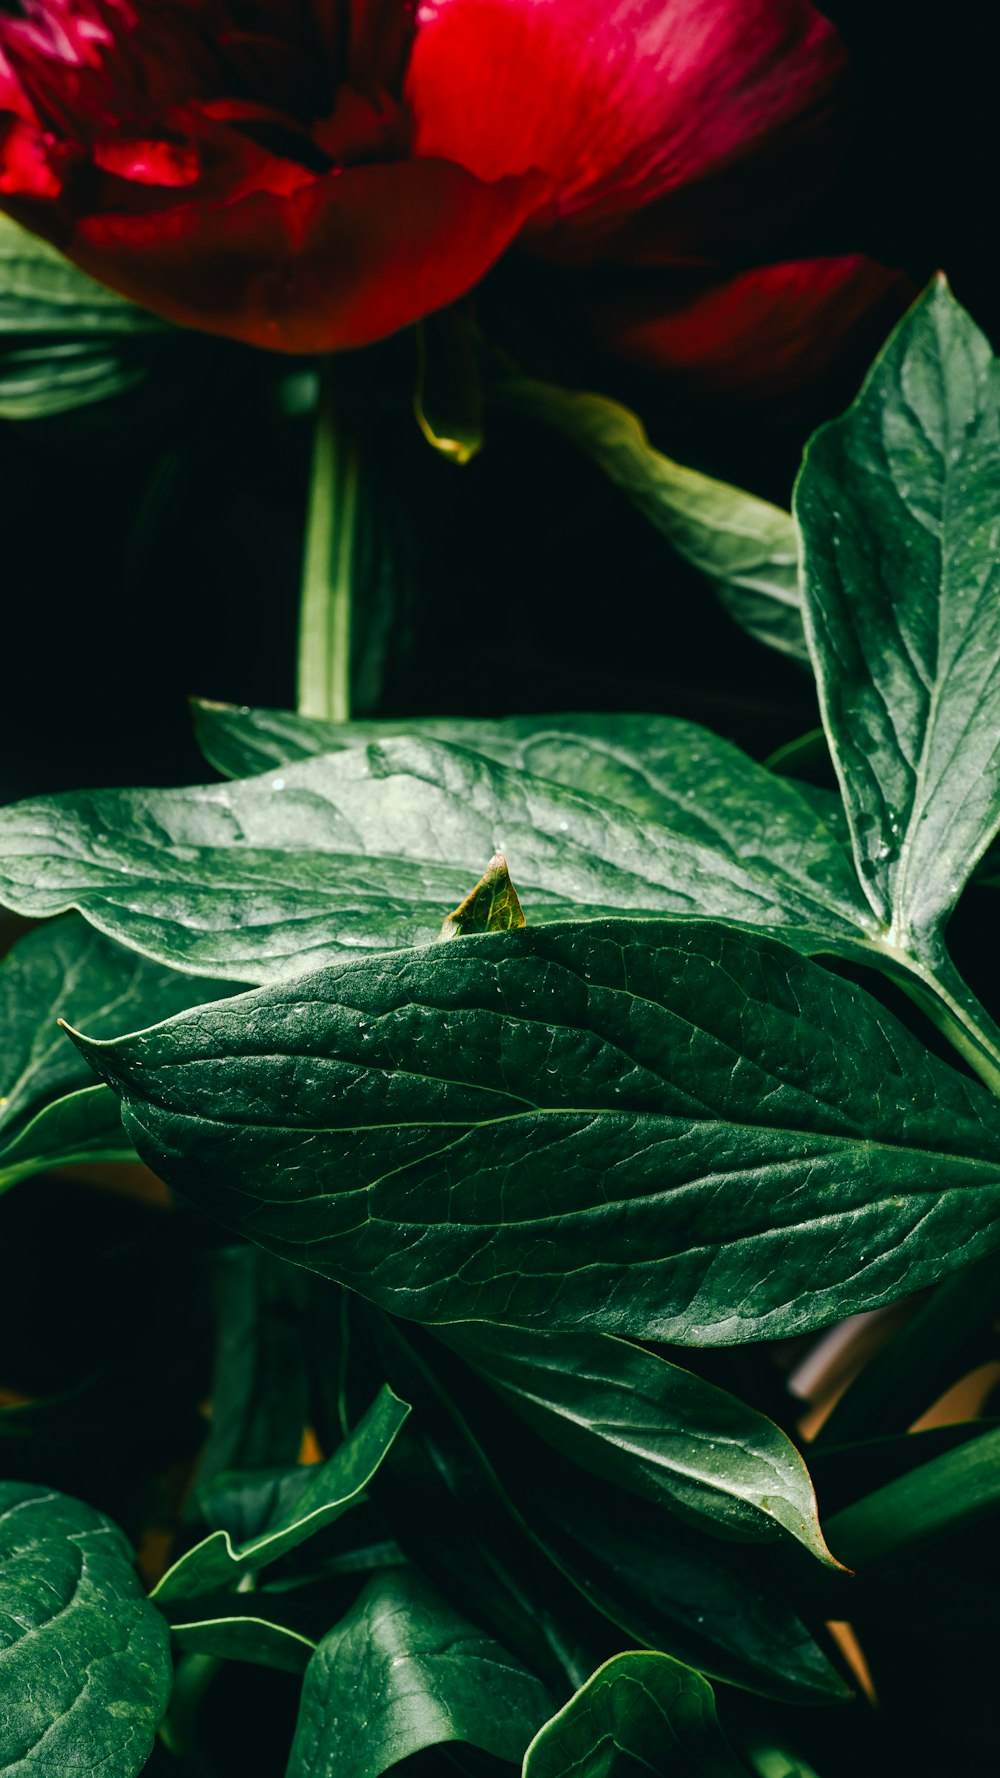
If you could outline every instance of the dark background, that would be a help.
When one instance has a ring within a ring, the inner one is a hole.
[[[190,738],[184,700],[189,692],[245,703],[292,705],[298,572],[310,441],[309,419],[277,419],[275,359],[189,334],[160,343],[147,384],[133,395],[55,419],[0,426],[4,527],[6,673],[0,735],[0,797],[93,784],[185,781],[205,775]],[[381,713],[391,715],[637,707],[699,718],[760,756],[816,719],[807,675],[742,635],[705,586],[597,472],[557,438],[490,415],[487,450],[465,471],[437,458],[420,437],[408,409],[414,374],[414,342],[406,336],[342,361],[344,382],[413,568],[413,607],[399,618]],[[931,26],[902,1],[836,0],[828,8],[853,50],[860,97],[852,149],[832,191],[768,255],[862,250],[923,280],[940,264],[978,320],[996,338],[999,319],[984,188],[994,107],[983,8],[955,3]],[[619,395],[637,407],[663,448],[785,501],[807,422],[782,423],[768,410],[684,412],[667,390],[589,357],[565,321],[578,294],[572,279],[511,254],[489,281],[479,308],[492,333],[506,335],[533,370]],[[857,364],[821,395],[820,411],[837,412],[857,387]]]

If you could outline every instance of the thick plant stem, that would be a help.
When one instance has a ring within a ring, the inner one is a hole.
[[[358,490],[358,457],[355,445],[338,430],[329,363],[321,370],[302,572],[298,644],[297,706],[300,714],[339,722],[351,719],[352,593],[352,561]]]
[[[884,936],[870,942],[870,948],[881,956],[881,966],[930,1020],[990,1090],[1000,1097],[1000,1030],[955,969],[942,944],[926,951],[904,949]]]
[[[1000,1096],[1000,1048],[986,1028],[986,1014],[981,1022],[975,1017],[973,996],[958,998],[953,991],[950,982],[943,980],[940,973],[918,968],[912,972],[917,978],[901,982],[906,991],[990,1090]]]

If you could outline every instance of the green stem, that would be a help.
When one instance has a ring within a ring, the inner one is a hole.
[[[991,1091],[1000,1097],[1000,1031],[966,985],[943,950],[933,962],[926,962],[885,942],[875,945],[889,965],[893,979],[924,1013]]]
[[[351,717],[352,565],[358,490],[358,454],[355,446],[338,431],[329,363],[321,371],[305,536],[299,619],[297,701],[299,714],[342,723]]]
[[[222,1665],[221,1660],[213,1656],[200,1654],[187,1654],[178,1662],[173,1693],[168,1713],[159,1730],[159,1737],[170,1752],[190,1763],[202,1778],[214,1778],[214,1770],[198,1747],[196,1737],[196,1717],[203,1698]]]

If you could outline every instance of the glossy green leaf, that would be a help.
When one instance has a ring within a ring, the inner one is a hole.
[[[117,1103],[93,1083],[92,1073],[57,1022],[62,1015],[107,1034],[128,1030],[230,991],[225,983],[206,984],[157,966],[108,940],[79,918],[71,916],[24,935],[12,948],[0,968],[0,1184],[1,1190],[41,1170],[78,1162],[134,1160],[134,1148],[123,1132]]]
[[[691,1343],[728,1343],[807,1330],[906,1293],[1000,1244],[1000,1104],[935,1058],[866,994],[774,942],[728,927],[692,921],[613,922],[467,937],[458,943],[372,956],[218,1005],[117,1042],[77,1038],[96,1071],[123,1096],[124,1127],[157,1170],[221,1223],[372,1298],[395,1313],[430,1322],[477,1318],[552,1331],[580,1328]]]
[[[870,904],[898,950],[934,954],[938,931],[1000,822],[1000,571],[997,566],[997,511],[1000,500],[1000,374],[987,341],[939,278],[904,319],[879,357],[853,407],[814,436],[807,450],[796,493],[809,626],[825,722],[847,806],[858,867]]]
[[[467,718],[426,718],[389,721],[334,723],[273,709],[238,706],[196,699],[191,702],[196,738],[207,760],[228,778],[241,778],[321,754],[409,736],[463,747],[522,774],[549,779],[584,794],[608,799],[640,816],[668,820],[671,811],[689,818],[692,785],[699,800],[722,813],[727,778],[734,777],[752,804],[759,807],[770,795],[769,775],[737,749],[699,726],[661,715],[626,712],[517,716],[499,719]],[[777,808],[792,808],[780,798]]]
[[[599,395],[573,392],[529,379],[505,379],[496,390],[505,407],[560,430],[610,477],[685,559],[709,578],[732,617],[756,639],[798,659],[807,660],[798,583],[798,547],[791,516],[769,502],[679,464],[652,448],[639,418],[624,406]]]
[[[73,335],[94,333],[113,334],[164,332],[164,322],[93,280],[67,260],[57,249],[4,216],[0,216],[0,334],[16,333]]]
[[[422,1360],[412,1330],[358,1300],[353,1313],[363,1331],[352,1347],[365,1387],[381,1372],[414,1403],[415,1412],[373,1485],[376,1503],[413,1561],[463,1610],[478,1619],[557,1689],[579,1686],[596,1665],[629,1640],[660,1649],[741,1688],[794,1702],[831,1701],[846,1695],[842,1684],[785,1595],[772,1552],[727,1546],[636,1496],[626,1501],[618,1488],[596,1481],[515,1424],[500,1404],[485,1402],[463,1366],[446,1379],[440,1353],[424,1340]],[[459,1402],[453,1385],[466,1383]]]
[[[386,1387],[348,1439],[327,1461],[268,1476],[266,1508],[260,1529],[243,1541],[221,1527],[180,1557],[159,1582],[151,1595],[174,1616],[178,1615],[175,1602],[185,1602],[235,1585],[244,1577],[271,1563],[338,1518],[360,1498],[406,1418],[409,1408]],[[224,1488],[224,1478],[215,1486]]]
[[[553,1700],[543,1685],[497,1643],[464,1620],[409,1569],[388,1571],[370,1582],[347,1617],[322,1640],[306,1671],[298,1722],[286,1778],[374,1778],[421,1749],[455,1741],[465,1742],[512,1762],[519,1760],[534,1733],[551,1712]]]
[[[303,1673],[317,1645],[313,1641],[284,1625],[273,1622],[262,1616],[236,1614],[174,1623],[170,1626],[175,1647],[186,1653],[196,1653],[261,1665],[293,1673]]]
[[[542,1549],[590,1605],[608,1619],[627,1640],[668,1653],[719,1680],[766,1697],[799,1703],[834,1702],[848,1696],[848,1690],[801,1618],[801,1603],[792,1596],[768,1552],[728,1547],[637,1499],[625,1511],[609,1486],[591,1481],[577,1470],[564,1473],[557,1492],[554,1476],[530,1489],[508,1472],[504,1476]]]
[[[875,926],[840,844],[793,787],[693,725],[675,723],[660,733],[660,753],[646,774],[650,812],[641,816],[622,806],[611,781],[608,796],[589,794],[439,742],[405,736],[314,758],[238,783],[177,791],[94,792],[35,800],[0,811],[0,899],[21,913],[48,914],[75,905],[101,930],[180,969],[256,982],[286,978],[364,947],[389,948],[431,941],[496,849],[505,851],[529,924],[581,915],[698,913],[768,928],[803,950],[833,949],[866,956],[866,928]]]
[[[3,1142],[0,1152],[0,1192],[40,1172],[86,1163],[135,1161],[135,1150],[122,1129],[119,1109],[115,1096],[98,1087],[89,1087],[65,1095],[46,1107]]]
[[[588,1470],[710,1529],[748,1540],[773,1541],[779,1529],[790,1534],[826,1563],[833,1563],[818,1522],[815,1494],[802,1456],[774,1423],[728,1392],[628,1341],[584,1332],[566,1335],[532,1333],[474,1323],[441,1328],[438,1335],[476,1369],[549,1443]]]
[[[143,1595],[125,1538],[110,1520],[83,1503],[30,1484],[4,1482],[0,1484],[0,1773],[50,1778],[62,1772],[99,1772],[107,1778],[131,1778],[143,1769],[170,1696],[172,1673],[167,1625]]]
[[[932,1538],[939,1537],[987,1515],[995,1515],[1000,1505],[1000,1430],[992,1430],[963,1442],[957,1449],[941,1454],[835,1514],[829,1528],[852,1565],[860,1570]]]
[[[662,1778],[745,1778],[745,1772],[727,1742],[717,1718],[712,1688],[700,1673],[660,1653],[636,1650],[619,1654],[604,1664],[535,1737],[525,1756],[522,1778],[643,1778],[651,1772]]]

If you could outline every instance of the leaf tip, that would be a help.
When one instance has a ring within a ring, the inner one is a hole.
[[[481,879],[453,912],[446,916],[441,928],[440,939],[448,940],[468,934],[519,929],[525,926],[525,917],[510,875],[506,857],[497,851],[489,862]]]

